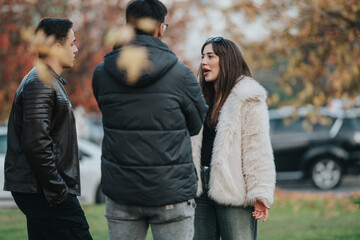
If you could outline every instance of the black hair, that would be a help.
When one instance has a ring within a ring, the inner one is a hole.
[[[128,23],[134,20],[140,19],[143,18],[150,18],[155,20],[161,23],[163,23],[167,14],[167,9],[165,5],[161,2],[158,0],[133,0],[129,2],[129,3],[126,10],[126,20]]]
[[[36,34],[39,30],[43,30],[47,37],[52,35],[56,38],[54,39],[62,44],[63,44],[67,38],[69,32],[73,25],[72,21],[68,19],[48,18],[43,18],[39,23],[35,31]]]

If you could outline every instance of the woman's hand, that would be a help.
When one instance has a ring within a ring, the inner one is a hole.
[[[265,200],[259,199],[254,204],[254,212],[252,214],[255,219],[260,219],[264,217],[263,222],[265,222],[266,221],[269,214],[268,213],[268,209],[270,209],[270,208],[266,202]]]

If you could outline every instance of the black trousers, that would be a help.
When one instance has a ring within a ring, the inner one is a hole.
[[[42,193],[24,193],[12,192],[12,194],[16,203],[20,209],[26,216],[27,222],[28,240],[92,240],[89,230],[89,226],[86,220],[84,213],[76,196],[72,194],[69,194],[66,200],[58,205],[50,207]]]

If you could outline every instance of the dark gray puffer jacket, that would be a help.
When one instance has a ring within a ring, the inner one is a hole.
[[[200,87],[193,73],[184,65],[178,62],[176,55],[159,39],[146,35],[138,35],[134,44],[146,47],[148,51],[152,67],[141,76],[136,84],[132,86],[127,85],[125,73],[118,68],[116,62],[121,49],[114,50],[106,55],[104,61],[98,65],[93,74],[93,91],[103,116],[104,136],[102,147],[102,187],[104,194],[114,201],[122,204],[148,206],[158,206],[182,202],[195,197],[197,189],[197,178],[195,169],[192,159],[190,136],[195,135],[200,131],[207,109]]]

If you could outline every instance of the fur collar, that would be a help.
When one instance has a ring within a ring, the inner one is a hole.
[[[250,77],[245,76],[241,76],[238,83],[236,84],[232,90],[232,94],[233,93],[239,97],[242,102],[253,99],[260,100],[265,100],[267,96],[267,92],[266,91],[257,81]]]

